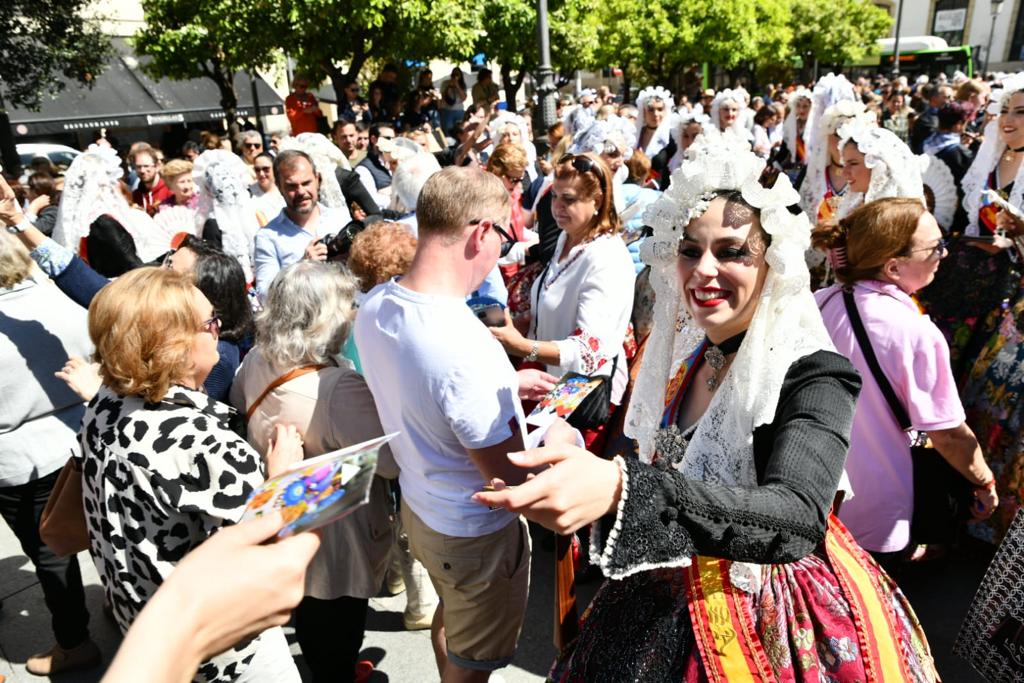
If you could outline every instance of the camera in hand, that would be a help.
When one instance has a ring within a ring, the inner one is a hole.
[[[359,220],[352,220],[346,226],[336,233],[328,234],[319,241],[327,246],[327,261],[343,261],[347,260],[355,236],[364,230],[366,226],[364,222]]]

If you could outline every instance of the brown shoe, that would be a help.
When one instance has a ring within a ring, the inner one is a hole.
[[[98,646],[89,638],[77,647],[65,649],[55,644],[50,651],[29,658],[26,663],[26,670],[33,675],[47,676],[57,673],[91,668],[101,663],[102,656]]]

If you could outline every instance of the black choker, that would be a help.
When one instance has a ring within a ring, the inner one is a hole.
[[[720,344],[714,344],[706,337],[706,348],[704,354],[704,359],[713,370],[713,375],[705,381],[709,390],[715,390],[719,385],[720,374],[726,363],[726,357],[735,353],[739,350],[746,333],[744,331],[727,339]]]
[[[1024,152],[1024,146],[1022,146],[1018,148],[1014,148],[1010,147],[1009,149],[1013,152],[1015,153],[1019,153]]]

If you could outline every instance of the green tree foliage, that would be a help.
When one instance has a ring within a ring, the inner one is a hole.
[[[110,51],[110,44],[95,21],[83,17],[82,12],[90,0],[3,0],[3,8],[0,12],[0,150],[6,170],[16,173],[21,169],[5,109],[9,105],[37,109],[45,94],[54,95],[64,89],[66,81],[75,81],[88,86],[103,68]]]
[[[869,0],[831,0],[827,3],[816,0],[791,0],[793,41],[806,63],[816,60],[823,64],[842,64],[858,60],[874,49],[877,40],[888,35],[893,21],[886,11],[876,6]]]
[[[620,66],[626,73],[626,78],[668,86],[688,68],[704,62],[729,70],[742,66],[751,67],[758,76],[775,79],[792,75],[792,58],[800,54],[806,63],[841,64],[859,59],[890,30],[891,20],[886,12],[867,0],[690,0],[683,2],[672,0],[603,0],[598,7],[599,45],[594,61],[601,66]]]
[[[456,0],[284,0],[281,5],[284,13],[282,30],[279,35],[280,46],[299,62],[300,67],[314,74],[323,73],[331,79],[338,101],[342,101],[344,87],[348,82],[357,78],[368,61],[392,57],[425,61],[434,58],[466,59],[470,56],[480,30],[480,12],[474,5]]]
[[[136,51],[151,58],[143,67],[152,77],[179,80],[209,77],[216,85],[220,95],[220,103],[226,117],[232,141],[237,138],[238,128],[236,117],[238,98],[234,86],[235,72],[266,68],[276,59],[274,26],[280,21],[276,3],[259,0],[142,0],[147,25],[135,34],[133,41]]]
[[[537,17],[535,0],[489,0],[483,5],[482,24],[485,28],[476,44],[476,50],[500,65],[502,83],[506,101],[513,103],[527,74],[536,70],[539,65],[539,50],[537,40]],[[549,4],[549,33],[553,68],[557,71],[567,72],[593,65],[595,53],[598,47],[598,0],[557,0]]]

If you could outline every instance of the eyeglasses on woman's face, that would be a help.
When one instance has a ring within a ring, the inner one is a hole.
[[[199,331],[208,333],[212,335],[214,339],[218,339],[221,329],[222,321],[216,314],[212,317],[200,324]]]
[[[949,240],[942,238],[937,241],[934,245],[917,249],[910,250],[909,254],[911,255],[915,253],[928,252],[926,259],[929,260],[933,259],[940,260],[948,253],[948,248]]]

